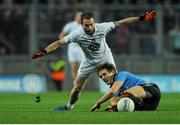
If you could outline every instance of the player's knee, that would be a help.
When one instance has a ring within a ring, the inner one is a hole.
[[[131,98],[133,101],[136,107],[140,107],[144,104],[143,103],[142,99],[136,96],[132,96]]]

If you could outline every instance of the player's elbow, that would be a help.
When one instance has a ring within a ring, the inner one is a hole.
[[[111,95],[114,96],[116,92],[116,90],[112,90]]]
[[[64,36],[64,34],[60,33],[59,35],[59,39],[62,39]]]

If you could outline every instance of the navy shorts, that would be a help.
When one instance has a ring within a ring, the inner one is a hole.
[[[146,84],[142,84],[138,86],[144,87],[143,88],[144,90],[152,95],[152,96],[151,98],[147,98],[143,99],[143,103],[142,107],[141,107],[137,110],[156,110],[159,104],[161,96],[161,93],[159,88],[156,84],[152,83],[148,84],[144,83]]]

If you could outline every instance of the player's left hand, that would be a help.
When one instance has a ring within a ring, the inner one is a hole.
[[[110,105],[108,106],[103,110],[106,111],[113,111],[112,105]]]
[[[100,108],[100,104],[98,104],[96,103],[90,110],[90,111],[94,111],[93,112]]]
[[[156,14],[157,15],[155,10],[151,11],[148,11],[144,14],[143,19],[145,21],[147,21],[152,20],[156,18]]]

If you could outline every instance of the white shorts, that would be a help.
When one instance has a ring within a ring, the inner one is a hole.
[[[70,43],[68,46],[68,58],[69,62],[79,62],[79,64],[82,60],[83,55],[83,51],[82,50],[78,44],[76,46],[76,43]]]
[[[111,52],[107,55],[103,57],[105,58],[93,60],[90,60],[85,57],[83,59],[80,65],[77,76],[84,77],[88,77],[91,73],[96,72],[96,67],[101,64],[105,63],[109,63],[114,65],[115,66],[116,66],[114,60],[114,59]]]

